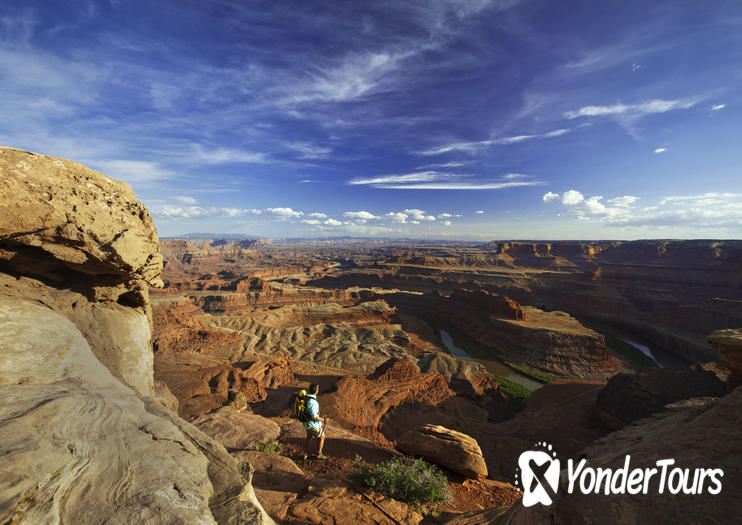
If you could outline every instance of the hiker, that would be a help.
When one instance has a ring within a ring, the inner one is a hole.
[[[324,429],[328,418],[319,418],[319,404],[316,398],[319,388],[319,384],[312,384],[306,397],[306,410],[307,414],[306,421],[302,422],[306,432],[305,450],[304,459],[310,458],[310,446],[313,438],[318,438],[318,445],[316,459],[324,459],[328,457],[322,453],[325,437]]]

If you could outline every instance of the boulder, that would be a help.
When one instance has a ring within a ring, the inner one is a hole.
[[[124,283],[133,279],[141,280],[155,286],[161,286],[162,257],[159,250],[159,240],[150,213],[136,198],[130,186],[72,161],[0,146],[0,202],[7,205],[0,207],[0,232],[6,264],[24,275],[32,274],[54,281],[66,281],[67,270],[91,276],[101,276],[101,284]],[[137,301],[133,294],[120,300]],[[23,262],[29,260],[35,262],[31,267]]]
[[[252,449],[256,443],[277,439],[280,433],[280,427],[271,420],[255,414],[235,411],[228,407],[224,407],[216,411],[202,415],[191,422],[204,432],[221,443],[229,450],[245,450]]]
[[[403,452],[420,456],[434,463],[447,468],[468,478],[487,477],[487,468],[479,446],[475,439],[465,434],[436,425],[423,425],[404,433],[397,444],[397,448]]]

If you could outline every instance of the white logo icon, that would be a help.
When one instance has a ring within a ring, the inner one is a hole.
[[[535,445],[542,447],[546,450],[531,450],[523,452],[520,456],[518,462],[520,473],[520,483],[524,492],[522,503],[524,507],[529,507],[538,503],[547,506],[553,502],[558,488],[560,475],[560,462],[556,457],[556,452],[552,450],[552,446],[544,442],[540,442]]]

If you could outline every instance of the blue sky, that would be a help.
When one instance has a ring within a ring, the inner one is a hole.
[[[283,237],[347,235],[481,240],[516,239],[742,238],[742,2],[673,2],[505,0],[354,1],[84,1],[0,1],[0,144],[71,158],[131,184],[152,213],[161,236],[198,232],[239,233],[251,236]]]

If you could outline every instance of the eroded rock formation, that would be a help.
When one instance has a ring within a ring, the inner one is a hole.
[[[709,336],[709,342],[719,354],[727,366],[731,371],[727,381],[727,391],[730,392],[742,384],[742,329],[728,329],[716,331]]]
[[[130,187],[71,161],[0,147],[0,346],[4,350],[0,358],[0,428],[0,454],[3,458],[3,475],[0,479],[0,523],[270,523],[252,492],[250,466],[240,464],[220,445],[154,400],[150,321],[147,284],[158,285],[161,266],[157,237],[148,212],[135,198]]]

